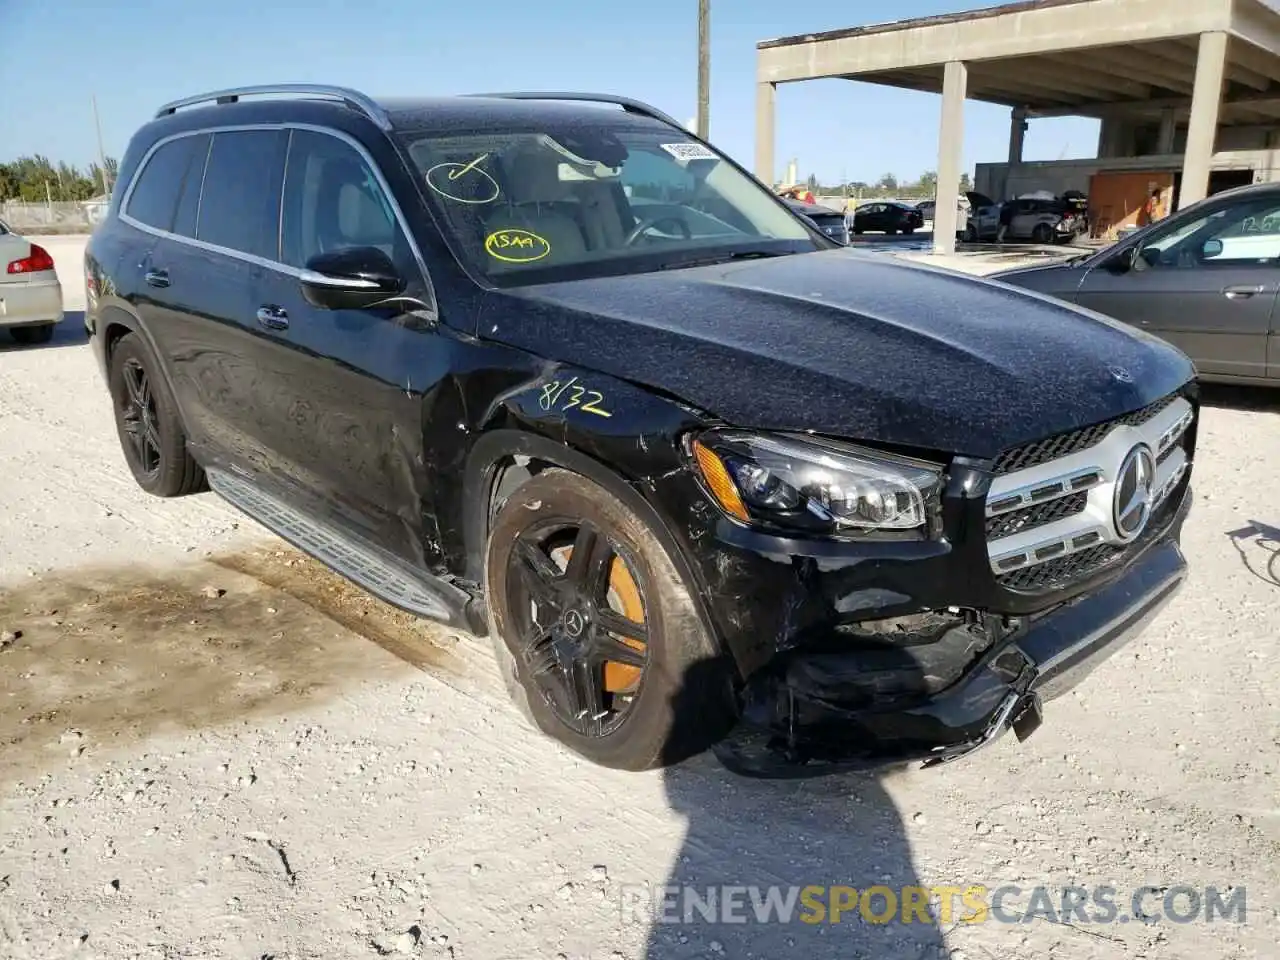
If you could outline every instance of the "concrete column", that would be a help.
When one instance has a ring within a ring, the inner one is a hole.
[[[1012,166],[1022,163],[1025,134],[1028,127],[1028,122],[1026,116],[1026,110],[1021,108],[1014,108],[1011,113],[1011,120],[1008,157],[1008,164]]]
[[[1211,160],[1214,150],[1222,97],[1228,38],[1225,32],[1208,32],[1200,35],[1190,118],[1178,208],[1182,209],[1207,196]]]
[[[774,184],[775,114],[776,84],[769,82],[759,82],[757,86],[756,99],[756,125],[755,174],[767,187],[772,188]]]
[[[1157,141],[1156,152],[1161,155],[1168,155],[1174,152],[1175,143],[1177,114],[1173,108],[1167,108],[1161,112],[1160,126]]]
[[[963,121],[967,82],[967,65],[960,61],[952,61],[945,64],[939,139],[938,175],[933,238],[934,252],[942,254],[954,253],[959,218],[958,214],[959,182],[962,170],[964,141]]]

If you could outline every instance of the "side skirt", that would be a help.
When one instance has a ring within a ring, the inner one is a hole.
[[[483,636],[487,631],[482,605],[477,603],[471,594],[441,579],[413,570],[362,539],[335,529],[306,515],[245,479],[221,470],[211,469],[206,471],[210,488],[217,494],[291,544],[384,601],[407,612]]]

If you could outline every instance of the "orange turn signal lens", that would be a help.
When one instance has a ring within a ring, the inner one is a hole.
[[[723,510],[730,515],[744,522],[750,521],[750,516],[740,495],[725,465],[719,456],[696,439],[691,446],[698,468],[709,491]]]

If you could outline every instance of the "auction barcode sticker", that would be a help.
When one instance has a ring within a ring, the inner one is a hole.
[[[678,160],[718,159],[717,155],[707,147],[702,144],[690,142],[671,144],[661,144],[662,148]]]

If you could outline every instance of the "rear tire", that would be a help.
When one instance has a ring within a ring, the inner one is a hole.
[[[659,539],[633,511],[591,480],[563,469],[549,469],[532,478],[512,493],[497,514],[486,550],[485,581],[490,631],[503,680],[517,707],[541,731],[592,762],[609,768],[636,771],[675,764],[710,747],[730,730],[736,718],[729,667],[703,625],[691,595]],[[617,562],[623,562],[639,593],[643,622],[606,605],[604,588],[612,589]],[[611,669],[634,669],[638,678],[620,692],[610,685]],[[621,637],[629,637],[633,653],[616,645]],[[555,544],[569,544],[566,567],[556,565],[566,547]],[[605,655],[619,651],[625,659],[616,662]]]
[[[53,336],[55,324],[44,324],[13,327],[10,331],[13,338],[17,343],[25,345],[35,345],[49,342]]]
[[[185,435],[173,397],[159,371],[159,365],[138,335],[130,333],[115,343],[109,360],[108,381],[118,434],[126,462],[141,488],[157,497],[175,497],[207,490],[204,472],[187,451]]]
[[[963,236],[965,242],[970,243],[976,243],[978,239],[977,230],[972,223],[966,225]]]

